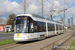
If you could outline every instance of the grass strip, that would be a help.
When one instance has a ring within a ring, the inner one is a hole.
[[[12,39],[8,39],[10,40],[6,40],[0,41],[0,46],[13,43],[15,43],[17,42]]]
[[[75,50],[75,40],[74,40],[71,45],[69,50]]]

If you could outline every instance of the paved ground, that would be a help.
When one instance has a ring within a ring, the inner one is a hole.
[[[9,39],[13,39],[13,34],[15,33],[2,33],[4,34],[0,34],[0,41]]]
[[[71,37],[61,45],[55,50],[68,50],[70,48],[72,50],[75,48],[74,46],[71,46],[72,43],[75,39],[75,32],[72,37]]]
[[[2,46],[0,48],[2,50],[38,50],[43,47],[48,45],[49,44],[50,44],[60,39],[62,40],[62,38],[69,36],[67,35],[71,36],[74,32],[75,31],[65,31],[65,33],[57,36],[51,37],[41,41],[37,41],[27,42],[19,42],[15,44],[13,44]]]

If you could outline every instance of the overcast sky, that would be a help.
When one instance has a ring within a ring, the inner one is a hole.
[[[61,13],[62,16],[62,18],[64,13],[62,12],[59,13],[59,11],[64,9],[64,7],[67,8],[66,13],[66,20],[71,17],[73,16],[74,18],[75,15],[75,0],[43,0],[44,3],[43,5],[44,5],[43,9],[44,7],[44,16],[50,16],[51,12],[50,14],[50,11],[52,8],[56,10],[53,16],[56,18],[54,18],[55,20],[59,19],[58,15],[59,17]],[[9,14],[15,13],[17,15],[18,14],[22,14],[23,12],[23,6],[21,0],[0,0],[0,17],[7,18]],[[26,5],[27,9],[26,7],[26,13],[31,13],[41,15],[42,11],[41,12],[41,7],[42,1],[41,3],[42,0],[26,0]],[[74,20],[75,20],[75,19],[74,19]]]

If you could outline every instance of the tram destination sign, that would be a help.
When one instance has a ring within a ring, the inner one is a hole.
[[[27,19],[27,17],[17,17],[16,20],[25,19]]]

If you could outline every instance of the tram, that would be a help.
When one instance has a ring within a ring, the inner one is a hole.
[[[15,24],[15,28],[14,33],[15,31],[14,36],[14,41],[26,41],[39,40],[46,39],[44,38],[48,37],[56,35],[63,33],[64,33],[63,27],[63,23],[52,20],[48,18],[43,17],[35,14],[21,14],[17,15]]]

